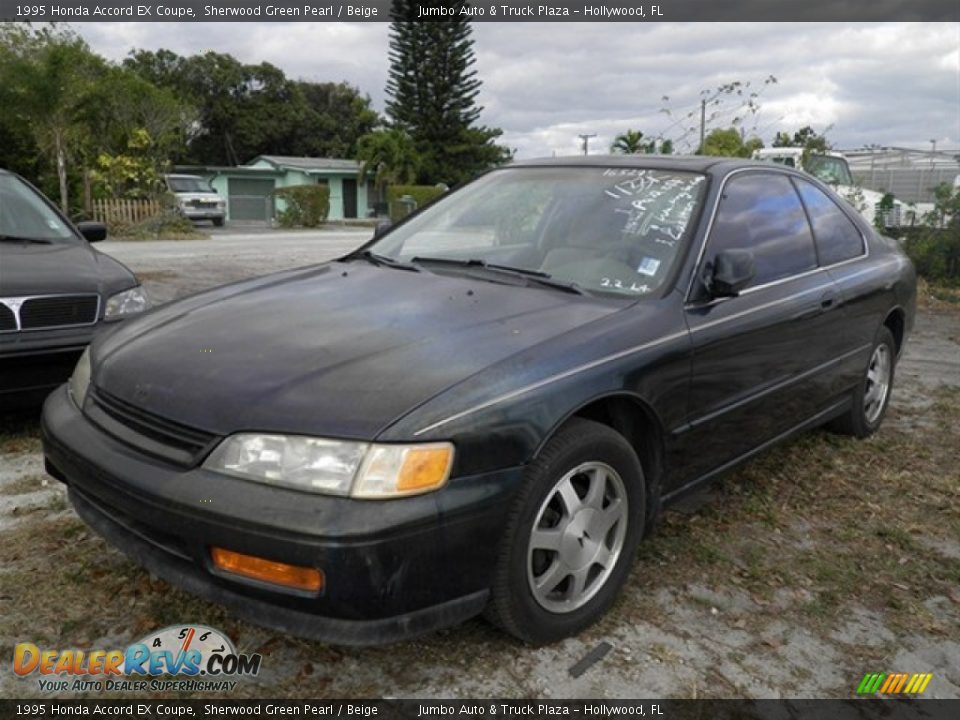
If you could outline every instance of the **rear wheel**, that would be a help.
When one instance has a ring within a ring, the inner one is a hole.
[[[848,413],[834,421],[830,427],[837,432],[861,438],[871,435],[880,427],[888,406],[893,385],[896,355],[895,341],[889,328],[884,326],[879,329],[864,375],[854,394],[853,405]]]
[[[550,643],[573,634],[597,621],[609,608],[626,579],[640,539],[645,511],[645,490],[642,470],[635,451],[619,433],[601,424],[577,418],[559,430],[528,469],[526,483],[511,512],[501,549],[487,617],[514,636],[533,644]]]

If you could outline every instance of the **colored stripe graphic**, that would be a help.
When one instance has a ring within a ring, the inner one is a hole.
[[[857,688],[856,694],[860,695],[867,694],[922,694],[926,689],[932,678],[932,673],[866,673]]]
[[[883,673],[867,673],[864,677],[857,689],[856,694],[872,694],[877,691],[873,688],[879,681],[883,677]]]

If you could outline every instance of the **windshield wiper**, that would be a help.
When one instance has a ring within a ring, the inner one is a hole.
[[[475,267],[501,274],[520,278],[529,283],[533,283],[581,295],[588,295],[589,293],[575,282],[561,280],[553,278],[550,274],[542,271],[497,264],[487,262],[481,259],[457,259],[433,257],[418,257],[413,258],[414,263],[423,264],[436,263],[464,267]]]
[[[409,263],[397,260],[388,256],[378,254],[369,250],[365,250],[351,255],[346,258],[351,259],[358,258],[366,260],[372,264],[376,265],[417,272],[421,272],[421,270],[415,263]]]
[[[5,242],[29,244],[52,244],[51,240],[39,238],[10,235],[4,235],[0,234],[0,242]]]

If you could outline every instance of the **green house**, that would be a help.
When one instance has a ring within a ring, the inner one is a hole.
[[[329,220],[339,220],[370,217],[375,198],[372,182],[363,183],[359,181],[359,162],[345,159],[260,155],[245,165],[232,167],[208,166],[177,166],[175,172],[199,175],[207,179],[218,193],[227,199],[227,220],[235,222],[270,222],[283,207],[283,200],[273,197],[273,191],[278,188],[308,184],[326,184],[330,191],[330,203]]]

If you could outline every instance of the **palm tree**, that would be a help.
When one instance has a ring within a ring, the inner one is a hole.
[[[360,163],[360,181],[363,181],[372,174],[377,191],[379,202],[385,202],[387,186],[391,184],[411,184],[416,178],[419,167],[419,158],[412,138],[400,129],[378,129],[359,138],[357,145],[357,158]]]
[[[642,142],[643,134],[641,131],[636,131],[628,129],[626,132],[616,137],[610,149],[612,153],[629,154],[638,154],[646,151],[646,145]]]

